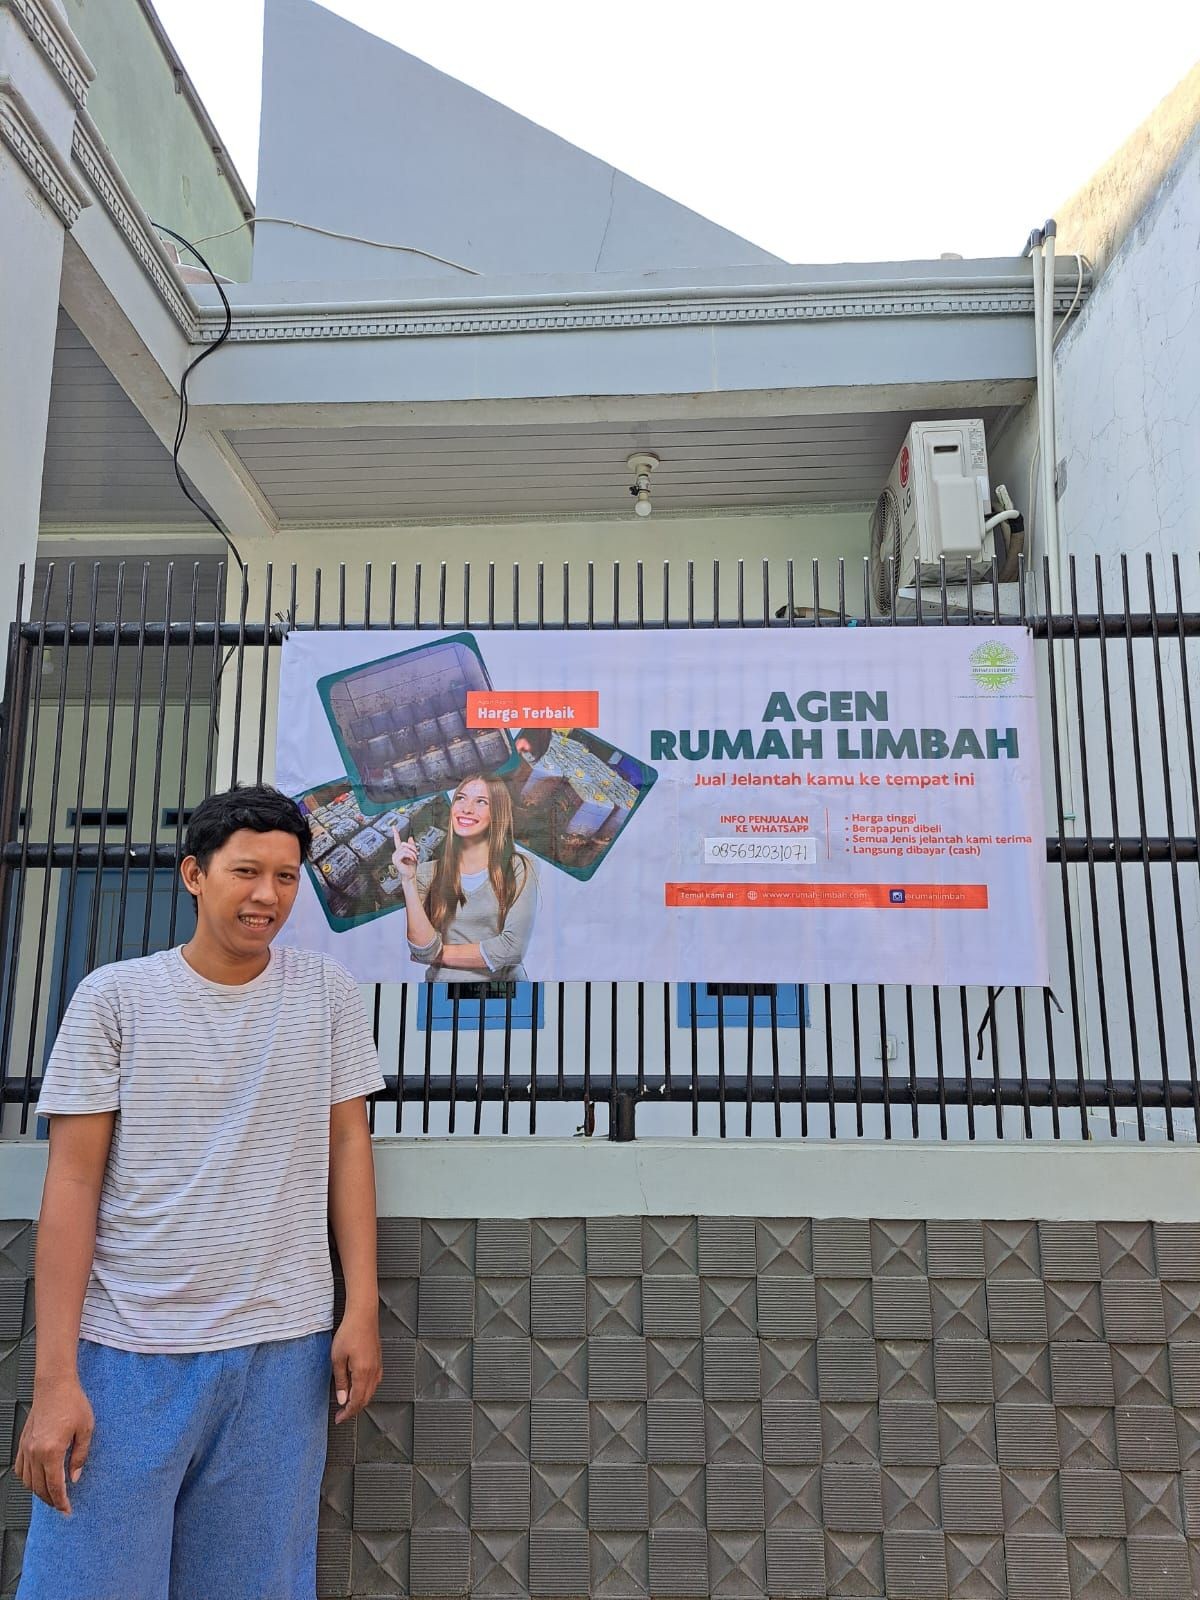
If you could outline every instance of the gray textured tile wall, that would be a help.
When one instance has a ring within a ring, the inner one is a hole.
[[[380,1260],[386,1379],[374,1403],[356,1423],[333,1431],[321,1513],[320,1597],[532,1596],[544,1600],[820,1600],[844,1596],[867,1600],[1182,1600],[1200,1593],[1200,1225],[688,1218],[381,1222]],[[0,1224],[0,1440],[3,1446],[1,1593],[14,1591],[29,1501],[7,1469],[32,1382],[28,1223]]]

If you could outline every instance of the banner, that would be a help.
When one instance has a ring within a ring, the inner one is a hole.
[[[1032,644],[1024,630],[964,628],[537,632],[290,632],[282,649],[276,780],[310,815],[313,856],[284,941],[330,952],[364,982],[501,979],[1042,985],[1048,981],[1043,898],[1046,866]]]

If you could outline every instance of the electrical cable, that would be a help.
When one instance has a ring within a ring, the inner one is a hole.
[[[187,499],[194,505],[221,536],[229,548],[244,578],[246,565],[234,541],[218,519],[189,489],[179,463],[180,452],[186,435],[189,418],[188,379],[197,367],[216,352],[229,337],[232,325],[232,313],[229,300],[219,279],[196,245],[172,229],[151,219],[152,226],[192,253],[211,278],[223,304],[225,319],[220,335],[186,366],[180,380],[179,391],[179,409],[176,433],[172,449],[172,464],[179,487]]]
[[[478,270],[419,247],[373,239],[355,234],[335,230],[289,218],[255,215],[222,232],[202,237],[197,243],[212,242],[232,235],[260,223],[286,226],[340,240],[362,244],[370,247],[417,255],[473,276],[481,276]]]
[[[1089,259],[1083,253],[1076,252],[1077,274],[1077,283],[1073,299],[1054,335],[1052,348],[1056,348],[1064,335],[1068,324],[1079,303],[1082,292],[1084,269],[1092,270]]]

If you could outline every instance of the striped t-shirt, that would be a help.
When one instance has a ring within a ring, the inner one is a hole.
[[[188,1353],[305,1336],[332,1326],[333,1288],[327,1226],[330,1105],[383,1088],[374,1042],[355,982],[341,966],[320,954],[279,946],[261,975],[244,985],[220,985],[197,975],[177,949],[100,968],[79,984],[57,1036],[38,1107],[39,1114],[118,1112],[100,1200],[95,1255],[82,1316],[81,1336],[98,1343],[144,1353]]]

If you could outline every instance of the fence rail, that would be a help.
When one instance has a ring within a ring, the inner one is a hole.
[[[0,1124],[8,1134],[29,1130],[45,1055],[76,982],[95,965],[179,942],[191,924],[175,883],[187,812],[209,789],[270,776],[279,646],[289,629],[621,629],[1025,626],[1036,640],[1047,790],[1046,889],[1053,966],[1050,990],[846,985],[749,985],[633,983],[490,985],[484,998],[467,986],[380,985],[368,994],[388,1083],[372,1109],[376,1132],[576,1132],[628,1139],[638,1132],[794,1137],[1196,1139],[1200,1133],[1195,970],[1200,961],[1200,800],[1196,740],[1200,573],[1175,559],[1163,581],[1153,568],[1068,567],[1065,609],[1050,615],[1032,601],[1033,582],[936,584],[918,591],[910,616],[873,615],[870,580],[844,564],[764,563],[758,583],[742,561],[606,568],[436,567],[288,572],[281,583],[269,565],[229,585],[219,562],[43,564],[22,579],[19,620],[10,627],[0,760]]]

